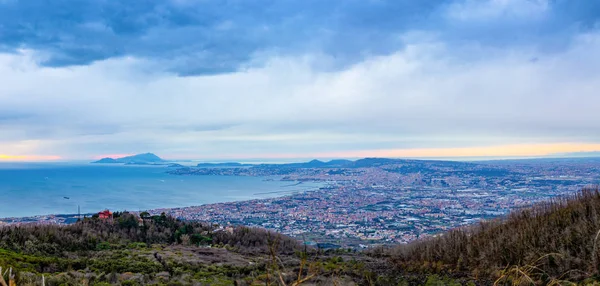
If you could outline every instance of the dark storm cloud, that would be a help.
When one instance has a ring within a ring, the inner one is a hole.
[[[249,65],[254,54],[264,52],[284,55],[320,52],[335,58],[333,65],[339,67],[358,62],[369,56],[390,54],[406,44],[398,37],[407,31],[418,30],[438,33],[449,41],[477,41],[485,44],[501,46],[537,42],[544,43],[546,48],[559,47],[577,30],[593,28],[600,16],[600,5],[595,1],[491,1],[496,2],[509,2],[539,5],[546,2],[549,10],[540,17],[513,17],[509,12],[492,19],[462,21],[448,16],[449,10],[480,5],[485,1],[394,0],[305,1],[278,0],[164,1],[153,0],[131,1],[76,1],[2,0],[0,4],[0,44],[6,52],[24,48],[45,52],[44,65],[57,67],[88,64],[95,61],[124,56],[139,57],[162,61],[164,69],[186,75],[230,72]]]

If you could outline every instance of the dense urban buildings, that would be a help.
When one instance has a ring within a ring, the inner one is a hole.
[[[373,244],[390,243],[404,243],[417,239],[435,235],[449,229],[500,216],[514,209],[559,196],[572,194],[584,186],[600,182],[600,159],[552,159],[494,161],[474,163],[439,161],[364,159],[351,163],[320,164],[315,161],[303,164],[267,165],[243,168],[182,168],[171,173],[182,175],[202,175],[206,174],[263,176],[276,175],[285,180],[296,181],[323,181],[328,187],[295,194],[280,198],[208,205],[175,209],[156,210],[155,212],[165,212],[184,219],[211,221],[222,225],[240,224],[264,227],[305,240],[310,243],[321,243],[330,246],[366,247]]]

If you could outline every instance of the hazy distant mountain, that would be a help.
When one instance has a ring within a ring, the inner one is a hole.
[[[327,161],[323,161],[315,159],[307,162],[287,163],[274,163],[252,164],[234,162],[212,163],[197,163],[196,168],[236,168],[247,167],[267,169],[288,169],[311,168],[366,168],[388,166],[402,165],[406,167],[419,168],[430,166],[447,167],[462,167],[475,165],[473,163],[453,161],[429,160],[401,159],[379,158],[364,158],[353,161],[344,159],[338,159]],[[131,157],[116,159],[104,158],[96,163],[121,163]],[[173,167],[186,167],[184,166],[170,165]]]
[[[381,158],[365,158],[354,161],[343,159],[338,159],[327,161],[323,161],[315,159],[307,162],[291,163],[279,163],[257,164],[247,164],[235,162],[217,163],[198,163],[196,167],[205,168],[232,167],[249,167],[269,169],[278,169],[283,168],[287,169],[308,168],[360,168],[377,167],[389,165],[409,165],[420,166],[426,164],[431,164],[439,166],[458,167],[468,165],[473,165],[472,163],[449,161],[427,160],[397,159]]]
[[[104,158],[99,160],[92,163],[110,163],[133,164],[159,164],[167,162],[153,153],[145,153],[143,154],[139,154],[115,159],[111,158]]]
[[[257,165],[257,167],[266,168],[362,168],[377,167],[389,165],[410,165],[419,166],[427,164],[450,166],[459,166],[472,165],[472,163],[449,161],[425,160],[400,159],[380,158],[363,158],[355,161],[340,159],[328,161],[313,160],[308,162],[300,163],[276,164],[265,164]]]
[[[600,157],[600,151],[593,151],[589,152],[577,152],[563,153],[559,154],[559,155],[567,157]]]
[[[238,167],[255,166],[252,164],[246,164],[235,162],[226,162],[224,163],[201,163],[197,164],[197,167],[211,168],[214,167]]]
[[[175,163],[171,163],[173,164],[169,164],[168,167],[171,168],[186,168],[187,166],[181,164]]]
[[[103,158],[97,161],[91,163],[118,163],[118,161],[112,158]]]
[[[332,160],[326,163],[331,167],[344,167],[349,165],[353,163],[353,161],[342,159],[338,159],[336,160]]]

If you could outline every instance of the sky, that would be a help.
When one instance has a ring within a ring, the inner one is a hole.
[[[600,151],[600,1],[590,0],[271,0],[202,0],[78,1],[0,0],[0,160],[26,161],[77,160],[151,152],[166,158],[210,160],[267,158],[426,157],[483,156],[541,156],[557,153]]]

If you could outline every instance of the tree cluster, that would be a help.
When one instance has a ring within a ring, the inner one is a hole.
[[[134,243],[172,245],[170,244],[209,245],[214,244],[227,245],[239,251],[266,253],[272,240],[278,240],[279,252],[292,253],[300,248],[299,243],[294,239],[262,229],[243,227],[236,227],[229,231],[218,229],[213,225],[199,222],[182,221],[166,215],[149,216],[145,213],[142,217],[129,213],[115,213],[112,219],[86,218],[72,225],[49,225],[31,224],[0,227],[0,249],[6,249],[26,254],[64,256],[69,253],[102,250],[117,246],[124,246]]]

